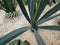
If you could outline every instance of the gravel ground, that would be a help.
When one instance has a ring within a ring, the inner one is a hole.
[[[20,8],[19,7],[18,5],[17,7],[17,11],[20,12],[18,17],[11,19],[9,19],[5,18],[5,12],[2,10],[0,10],[0,37],[1,37],[14,30],[18,28],[19,28],[30,25],[26,19],[24,17],[22,13]],[[46,44],[47,45],[60,45],[60,31],[52,31],[40,29],[38,31],[40,35],[43,39]],[[22,41],[27,40],[29,41],[31,45],[37,45],[36,41],[34,37],[34,35],[30,30],[26,32],[16,38],[17,39],[21,39]],[[45,25],[47,26],[48,25],[58,25],[58,23],[57,23],[60,19],[60,17],[57,17],[47,22],[42,24],[42,25],[46,26]],[[47,11],[53,7],[53,5],[51,8],[48,6],[47,5],[41,16],[47,12]],[[28,13],[28,9],[27,6],[25,6],[27,10]],[[59,13],[60,13],[60,11],[56,12]],[[4,33],[4,34],[3,35],[3,33]]]

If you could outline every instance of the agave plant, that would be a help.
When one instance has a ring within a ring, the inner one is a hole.
[[[32,26],[28,26],[17,29],[9,33],[1,38],[0,39],[0,45],[4,45],[13,39],[20,35],[26,31],[30,30],[33,31],[34,34],[37,42],[38,44],[39,45],[46,45],[42,38],[41,37],[38,32],[38,29],[45,29],[43,30],[47,29],[51,30],[60,31],[60,26],[53,26],[55,25],[49,26],[42,26],[39,24],[43,24],[43,23],[48,21],[58,16],[60,16],[60,12],[59,14],[52,15],[55,13],[59,10],[60,10],[60,3],[56,4],[56,6],[55,6],[47,12],[40,18],[39,18],[44,9],[48,3],[48,0],[38,0],[38,2],[37,4],[37,0],[28,0],[28,4],[29,12],[31,14],[28,15],[27,11],[26,10],[22,1],[23,0],[17,0],[18,3],[24,15],[27,20],[31,25]],[[30,17],[28,16],[30,15]]]
[[[48,4],[51,6],[53,2],[54,4],[60,2],[60,0],[48,0]]]
[[[10,41],[9,45],[20,45],[21,41],[22,40],[15,40],[11,42]]]
[[[9,17],[9,18],[14,16],[16,12],[16,0],[0,0],[0,9],[3,9],[7,14],[5,15]]]
[[[59,2],[59,0],[48,0],[48,3],[51,7],[52,3],[56,4],[54,3]],[[29,0],[23,0],[24,4],[27,5],[27,1]],[[38,2],[39,0],[36,1]]]
[[[51,6],[53,2],[55,5],[56,1],[54,0],[48,0],[48,4]]]
[[[11,42],[10,41],[9,45],[30,45],[30,43],[26,40],[22,42],[21,40],[15,40]]]

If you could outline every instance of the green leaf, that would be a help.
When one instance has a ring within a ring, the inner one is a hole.
[[[3,1],[0,1],[0,5],[3,6],[5,5],[1,2]]]
[[[10,11],[11,12],[12,10],[11,10],[11,6],[9,4],[12,4],[9,2],[9,0],[2,0],[6,7],[9,9],[8,11]],[[10,0],[11,1],[11,0]]]
[[[33,20],[33,16],[36,8],[36,1],[38,0],[28,0],[28,6],[30,14],[31,20]]]
[[[13,9],[12,0],[6,0],[7,5],[11,12],[13,12]]]
[[[18,2],[21,9],[25,17],[29,22],[31,25],[31,21],[28,15],[23,3],[22,0],[17,0],[17,2]]]
[[[3,1],[0,1],[0,5],[4,8],[4,11],[9,12],[10,12],[10,11],[5,0],[1,0]]]
[[[17,5],[17,4],[16,0],[12,0],[12,4],[15,9]]]
[[[34,17],[34,22],[37,21],[37,20],[43,11],[45,7],[47,4],[47,0],[39,0],[39,3],[37,3],[37,7]]]
[[[54,0],[48,0],[48,4],[51,6],[53,1]]]
[[[9,45],[20,45],[21,41],[19,40],[15,40],[11,42],[10,41]]]
[[[36,30],[34,30],[34,34],[37,41],[38,45],[46,45],[41,37]]]
[[[24,4],[27,5],[27,0],[23,0]]]
[[[55,0],[55,1],[60,3],[60,0]]]
[[[59,10],[60,10],[60,3],[57,4],[57,5],[50,10],[44,15],[40,18],[42,19],[38,19],[40,20],[48,18],[50,16]]]
[[[31,28],[30,26],[26,27],[23,27],[15,30],[9,33],[1,38],[0,39],[0,45],[4,45],[10,41],[23,33]]]
[[[37,28],[46,29],[53,30],[60,31],[60,26],[41,26]]]
[[[4,11],[6,11],[6,13],[12,12],[11,13],[16,10],[15,9],[15,7],[16,9],[15,4],[14,5],[12,4],[17,2],[15,1],[17,0],[12,1],[14,0],[3,0],[1,1],[0,2],[1,7],[2,6]]]
[[[58,16],[60,16],[60,14],[56,14],[53,16],[51,16],[45,19],[41,20],[40,19],[37,23],[38,25],[50,20]]]
[[[19,45],[30,45],[30,43],[26,40]]]
[[[4,6],[5,5],[1,2],[3,1],[0,1],[0,8],[3,8]]]
[[[16,0],[8,0],[8,2],[7,2],[9,7],[11,11],[11,12],[15,11],[16,6],[15,8],[16,4]]]

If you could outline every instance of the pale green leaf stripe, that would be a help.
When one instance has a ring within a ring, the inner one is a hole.
[[[28,15],[24,5],[22,1],[23,0],[17,0],[17,2],[18,2],[21,9],[25,17],[28,21],[31,25],[31,21]]]
[[[12,0],[12,4],[14,7],[15,9],[17,4],[16,0]]]
[[[40,7],[42,4],[43,0],[40,0],[38,4],[37,2],[37,6],[34,16],[34,21],[39,11]]]
[[[60,16],[60,14],[56,14],[56,15],[48,17],[48,18],[38,21],[37,24],[38,25],[50,20],[58,16]]]
[[[28,0],[28,6],[30,14],[31,20],[33,20],[33,17],[36,6],[36,1],[38,0]]]
[[[1,6],[5,8],[5,6],[2,2],[1,0],[0,2],[0,6],[1,4],[0,9],[1,7]]]
[[[15,30],[2,37],[0,39],[0,45],[4,45],[10,41],[15,38],[19,35],[20,35],[31,28],[30,26],[26,27],[23,27]]]
[[[38,45],[46,45],[41,37],[36,30],[34,30],[34,34],[37,41]]]
[[[1,2],[3,1],[0,1],[0,5],[3,6],[5,5]]]
[[[47,0],[41,0],[38,4],[38,6],[35,13],[34,17],[34,21],[36,21],[39,17],[43,11],[47,3]]]
[[[60,31],[60,26],[41,26],[37,28],[46,29],[53,30]]]
[[[54,7],[41,17],[42,18],[38,20],[40,20],[48,18],[50,16],[59,10],[60,10],[60,3],[59,3]]]

